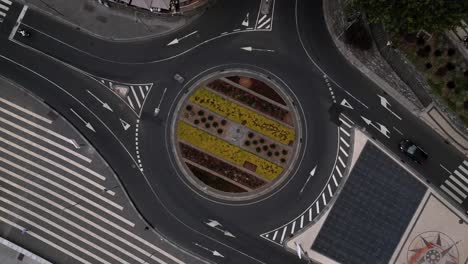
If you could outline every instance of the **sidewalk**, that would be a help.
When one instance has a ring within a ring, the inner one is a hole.
[[[111,7],[106,7],[93,0],[72,0],[68,1],[60,0],[23,0],[25,4],[35,9],[48,14],[74,27],[79,27],[84,31],[99,38],[108,39],[114,41],[129,41],[160,36],[176,30],[188,24],[200,16],[205,10],[198,5],[192,5],[196,9],[191,13],[185,9],[186,15],[164,15],[142,10],[124,5],[112,4]],[[210,0],[202,1],[207,5]]]
[[[441,101],[430,93],[430,89],[422,76],[416,70],[413,65],[406,61],[399,51],[391,49],[387,44],[388,40],[386,34],[381,27],[372,25],[369,29],[374,39],[374,44],[371,50],[367,51],[362,51],[355,49],[344,43],[342,38],[344,30],[348,27],[351,22],[346,21],[346,16],[343,10],[345,0],[330,0],[328,1],[323,1],[323,6],[325,21],[331,36],[338,49],[348,61],[382,89],[415,115],[419,117],[436,131],[446,140],[455,146],[463,153],[468,154],[468,141],[467,130],[463,124],[453,115]],[[429,112],[433,113],[437,112],[438,118],[427,118]]]
[[[20,263],[27,264],[53,264],[48,261],[17,245],[1,237],[0,238],[0,263],[5,264],[16,264]]]

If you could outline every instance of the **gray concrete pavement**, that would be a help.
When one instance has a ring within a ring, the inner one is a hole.
[[[20,264],[18,263],[25,264],[52,264],[52,263],[23,248],[1,237],[0,238],[0,263],[5,264]]]
[[[203,10],[199,10],[191,15],[182,16],[160,15],[130,7],[118,5],[113,5],[109,8],[99,4],[97,1],[89,0],[75,0],[71,1],[55,0],[22,0],[29,6],[46,13],[53,17],[82,30],[94,36],[115,41],[129,41],[160,36],[181,28],[200,16]]]

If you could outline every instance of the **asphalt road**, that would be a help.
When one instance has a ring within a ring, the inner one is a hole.
[[[221,1],[193,24],[164,37],[137,42],[110,42],[94,38],[33,10],[27,10],[20,26],[32,33],[29,39],[16,34],[12,40],[7,40],[21,8],[14,9],[5,22],[1,24],[0,67],[2,75],[19,83],[44,99],[50,105],[76,126],[99,151],[118,175],[137,208],[147,221],[169,239],[199,255],[218,263],[301,263],[294,255],[260,237],[262,233],[280,226],[303,212],[319,195],[329,179],[337,153],[338,131],[336,113],[342,111],[391,150],[398,154],[397,144],[403,138],[410,138],[422,146],[431,156],[424,166],[410,165],[438,188],[449,175],[440,165],[452,171],[462,163],[464,157],[436,134],[347,63],[334,46],[324,23],[320,1],[298,0],[296,4],[285,0],[276,0],[271,31],[259,27],[262,23],[256,23],[259,1]],[[289,87],[296,98],[302,114],[304,145],[294,176],[270,197],[262,197],[249,204],[227,204],[207,199],[204,195],[192,190],[173,163],[169,135],[172,106],[186,89],[203,74],[233,68],[253,69],[268,75]],[[106,87],[108,81],[133,84],[152,83],[151,89],[142,100],[141,113]],[[237,238],[228,237],[204,224],[211,219],[217,220]],[[158,119],[150,115],[163,95],[163,88],[167,88]],[[299,195],[311,170],[317,164],[317,172],[303,193]],[[68,110],[72,107],[93,126],[94,132]],[[176,73],[183,75],[187,81],[184,85],[178,84],[172,77]],[[239,48],[247,46],[262,49],[271,49],[275,52],[246,51]],[[112,107],[113,112],[106,110],[87,90]],[[248,12],[251,19],[248,28],[240,25]],[[390,105],[384,109],[379,95],[387,99]],[[224,257],[214,256],[209,250],[219,251]],[[344,98],[353,109],[340,105]],[[167,44],[177,38],[180,43],[172,45]],[[372,121],[368,126],[362,117]],[[122,120],[131,126],[126,130]],[[461,206],[467,211],[467,200]],[[331,83],[332,95],[326,81]]]

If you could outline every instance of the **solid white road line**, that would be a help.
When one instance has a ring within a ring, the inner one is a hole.
[[[451,182],[449,181],[445,181],[445,185],[446,184],[450,187],[456,192],[464,199],[468,196],[467,195]]]
[[[152,257],[150,253],[131,243],[127,240],[117,235],[110,231],[95,223],[95,221],[91,221],[88,217],[84,217],[77,213],[71,211],[69,207],[65,207],[45,197],[19,185],[7,180],[2,180],[0,177],[0,180],[28,194],[53,206],[59,210],[63,211],[88,224],[125,244],[141,253],[154,259],[161,263],[165,263],[164,261],[160,260],[156,257]],[[121,231],[125,233],[126,230],[122,227],[101,217],[101,216],[89,211],[86,209],[82,211],[84,211],[91,215],[95,214],[94,216],[99,219],[113,227],[117,230]],[[3,191],[19,199],[23,200],[27,200],[20,195],[14,192],[11,192],[4,188],[0,186],[0,191]],[[129,231],[129,235],[131,236],[138,237],[130,232]],[[140,237],[137,238],[141,239]]]
[[[340,129],[343,133],[349,137],[350,137],[350,133],[346,131],[343,127],[340,127]]]
[[[77,157],[89,163],[91,163],[92,160],[68,148],[51,140],[36,133],[28,129],[22,127],[12,122],[1,117],[0,116],[0,121],[13,127],[31,136],[41,140],[60,149]]]
[[[13,28],[9,35],[8,39],[11,40],[13,40],[13,38],[17,31],[26,12],[28,8],[28,6],[26,5],[24,5],[21,11]]]
[[[53,181],[46,177],[40,174],[30,170],[15,163],[0,157],[0,161],[26,173],[54,186],[68,193],[73,195],[78,198],[83,199],[81,198],[88,199],[69,189],[62,185]],[[113,206],[120,210],[123,210],[123,207],[106,198],[99,195],[85,187],[76,183],[61,175],[57,175],[56,177],[90,194]]]
[[[285,226],[282,233],[280,241],[280,243],[282,243],[285,237],[286,232],[287,230],[287,226]]]
[[[463,189],[464,189],[465,192],[468,193],[468,187],[466,186],[455,177],[452,175],[451,174],[449,178],[456,183],[457,183],[457,185]]]
[[[142,86],[139,86],[140,93],[143,99],[145,98],[145,97]]]
[[[344,167],[342,168],[346,168],[346,165],[343,161],[339,155],[338,157],[340,164]]]
[[[111,264],[111,263],[107,261],[93,253],[73,243],[69,240],[62,237],[48,229],[32,221],[13,212],[7,209],[0,206],[0,211],[2,211],[26,223],[31,226],[35,229],[40,230],[50,236],[55,238],[56,239],[61,241],[69,246],[70,246],[80,251],[89,256],[94,258],[99,261],[106,264]]]
[[[62,195],[55,192],[48,188],[36,183],[17,174],[11,171],[0,166],[0,171],[2,171],[7,174],[31,185],[58,198],[63,200],[71,205],[76,206],[80,203],[76,202],[69,199]],[[104,212],[129,225],[133,227],[134,227],[134,224],[128,220],[96,203],[95,202],[88,199],[84,200],[84,201],[90,204]]]
[[[338,166],[335,167],[341,179],[343,176]]]
[[[466,177],[456,170],[453,172],[461,179],[465,182],[468,183],[468,179]]]
[[[127,99],[132,109],[134,109],[134,106],[129,95],[128,97],[127,95]]]
[[[322,199],[325,207],[327,205],[326,196],[325,198],[325,194],[323,191],[322,195]]]
[[[271,21],[271,18],[267,18],[269,19],[265,20],[265,22],[264,22],[257,27],[258,28],[262,29],[260,28],[262,28]]]
[[[2,201],[31,216],[36,218],[49,225],[74,238],[83,243],[93,248],[94,249],[99,251],[122,263],[131,264],[112,253],[98,245],[80,236],[66,228],[28,209],[22,206],[8,200],[0,196],[0,201]]]
[[[79,261],[84,264],[92,264],[92,263],[80,257],[68,250],[60,246],[41,236],[32,231],[28,231],[28,235],[29,235],[37,239],[54,248],[75,259]],[[12,226],[20,230],[24,230],[24,227],[21,226],[1,216],[0,217],[0,221],[4,221],[3,222]]]
[[[137,95],[133,86],[130,86],[130,87],[135,99],[139,109],[140,107],[141,109],[141,104]]]
[[[340,141],[347,147],[349,148],[350,146],[345,140],[343,137],[340,137]]]
[[[447,188],[443,185],[442,185],[439,187],[443,190],[456,201],[461,204],[463,201],[457,196],[453,193]]]
[[[468,175],[468,170],[466,169],[461,165],[457,168],[460,170],[466,175]]]
[[[349,128],[351,128],[351,125],[343,119],[341,118],[339,118],[340,121]]]
[[[348,155],[344,149],[343,149],[341,145],[339,148],[342,153],[347,157],[348,157]]]
[[[0,102],[1,102],[10,106],[16,109],[33,117],[40,120],[45,122],[49,124],[52,124],[52,121],[46,118],[31,111],[25,108],[11,102],[1,97],[0,98]]]
[[[6,139],[0,136],[0,142],[3,142],[36,158],[56,167],[73,175],[77,177],[86,177],[81,174],[50,159],[42,156],[21,146]],[[105,177],[94,172],[93,176],[94,176],[104,181],[105,181]]]
[[[296,223],[296,221],[294,221],[292,225],[291,232],[290,234],[294,234]]]
[[[7,154],[17,159],[22,161],[27,164],[40,169],[43,171],[53,175],[60,178],[59,174],[39,164],[14,153],[5,149],[0,146],[0,151],[2,151]],[[101,191],[107,189],[103,186],[87,178],[80,179],[100,189]]]
[[[71,141],[71,139],[65,137],[56,132],[46,128],[20,116],[10,111],[0,107],[0,112],[2,112],[11,116],[29,125],[47,133],[60,139],[66,142],[70,143]]]
[[[272,240],[275,240],[277,236],[278,232],[278,230],[276,230],[273,235]]]
[[[332,174],[332,178],[334,182],[336,188],[338,185],[338,183],[334,174]]]
[[[0,131],[5,133],[14,138],[24,142],[45,152],[49,154],[65,161],[89,173],[101,179],[105,179],[105,177],[94,171],[70,159],[58,153],[29,140],[12,132],[7,130],[0,127]],[[10,146],[10,143],[6,143],[9,144]]]
[[[441,168],[445,170],[448,174],[452,174],[451,173],[446,167],[441,164],[439,164]]]

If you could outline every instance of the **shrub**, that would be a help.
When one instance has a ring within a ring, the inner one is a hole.
[[[204,116],[202,119],[201,117],[201,122],[205,123],[207,120]]]
[[[259,141],[262,145],[265,141],[263,138],[260,138]]]
[[[464,71],[464,76],[467,77],[468,77],[468,69]]]
[[[445,76],[447,72],[447,68],[445,66],[441,66],[443,67],[438,68],[436,72],[435,71],[435,75],[439,76],[440,77]]]
[[[192,106],[191,105],[187,105],[186,108],[187,111],[191,111],[192,110]]]
[[[417,50],[417,55],[420,57],[424,57],[422,58],[428,57],[429,53],[423,48],[421,48]]]
[[[453,63],[449,62],[446,64],[446,67],[449,72],[450,71],[454,70],[455,69],[455,65]]]
[[[438,57],[442,55],[442,51],[438,49],[434,51],[434,56]]]
[[[206,128],[210,128],[211,124],[210,126],[210,123],[206,123],[205,126]]]
[[[204,115],[204,111],[203,110],[199,110],[198,113],[199,116],[203,116]]]
[[[221,125],[224,126],[227,124],[227,121],[223,119],[221,122]]]
[[[425,64],[426,69],[431,69],[432,68],[432,64],[429,62]]]
[[[208,115],[208,120],[212,121],[214,118],[211,114],[209,117]]]
[[[447,55],[450,56],[451,56],[455,55],[455,51],[456,53],[455,49],[451,48],[450,47],[447,51]]]
[[[256,150],[256,152],[261,152],[261,148],[259,147],[257,147]]]
[[[267,151],[268,150],[268,146],[264,145],[263,148],[264,151]]]
[[[424,45],[424,51],[428,53],[430,53],[432,49],[430,45],[426,45],[425,47]]]
[[[253,145],[257,145],[258,143],[258,141],[257,140],[253,140],[252,143]]]
[[[277,151],[275,151],[274,154],[275,156],[279,156],[280,153]]]
[[[426,44],[424,43],[426,42],[424,38],[422,37],[418,37],[416,42],[418,46],[422,46]]]
[[[251,145],[250,144],[250,140],[249,142],[248,140],[243,143],[247,146]]]
[[[455,82],[453,81],[448,81],[446,85],[448,89],[449,88],[451,90],[455,88],[456,86]]]
[[[217,132],[218,134],[222,134],[223,133],[223,129],[218,129]]]
[[[215,127],[218,127],[219,124],[217,122],[213,122],[212,126],[213,124],[213,127],[217,128]]]
[[[404,40],[408,43],[413,43],[417,42],[417,40],[416,33],[406,33],[404,36]]]
[[[465,100],[463,106],[464,106],[464,110],[468,110],[468,100]]]
[[[345,43],[346,43],[352,46],[361,50],[368,50],[372,48],[372,39],[368,30],[365,26],[363,22],[364,21],[358,20],[349,27],[347,29],[344,34],[345,39]]]
[[[248,136],[249,138],[253,138],[254,137],[254,133],[250,132],[249,131]]]
[[[194,124],[198,125],[200,122],[198,119],[195,119],[194,122]]]
[[[273,154],[271,151],[267,153],[268,157],[271,157]]]

